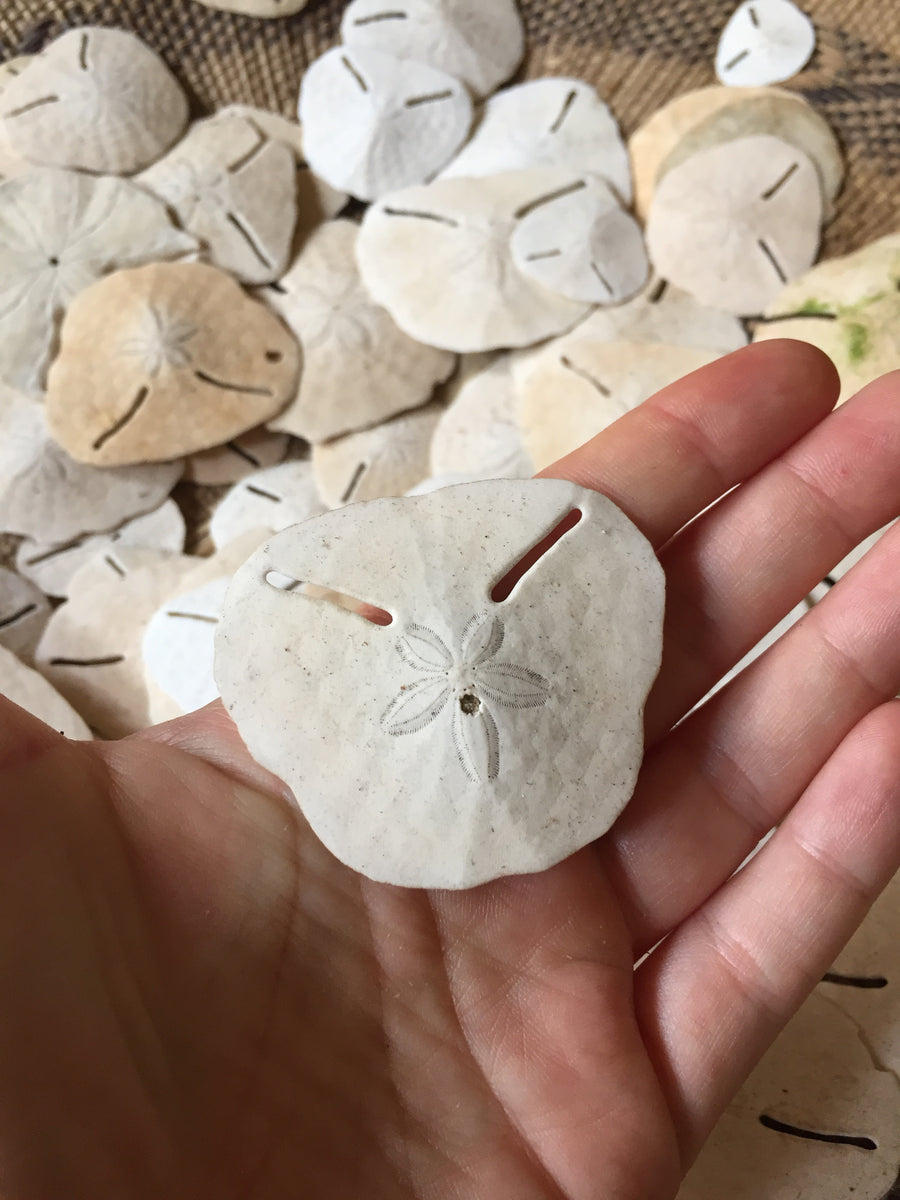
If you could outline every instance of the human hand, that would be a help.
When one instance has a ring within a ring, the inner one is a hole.
[[[648,751],[635,797],[608,836],[544,874],[504,879],[467,892],[420,892],[374,884],[343,867],[318,842],[278,783],[253,763],[220,705],[116,744],[70,744],[11,705],[0,701],[0,978],[0,1195],[16,1200],[143,1197],[263,1200],[668,1200],[731,1095],[830,963],[900,860],[900,607],[897,602],[900,533],[893,532],[772,650],[686,722],[677,721],[860,540],[900,513],[900,374],[884,379],[829,417],[839,386],[827,360],[797,343],[771,342],[744,350],[680,381],[548,472],[609,494],[651,538],[669,577],[664,664],[647,709]],[[742,873],[731,875],[774,823],[780,831]]]

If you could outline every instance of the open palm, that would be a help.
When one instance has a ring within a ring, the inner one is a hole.
[[[5,702],[0,710],[0,1195],[11,1200],[129,1197],[354,1200],[667,1200],[731,1094],[834,957],[900,860],[900,642],[900,537],[891,534],[764,658],[685,722],[683,716],[852,546],[900,512],[900,377],[888,377],[830,416],[838,385],[828,361],[796,343],[773,342],[740,352],[682,380],[548,472],[606,492],[633,517],[658,549],[669,585],[664,667],[647,709],[648,750],[636,797],[608,836],[543,875],[509,878],[463,893],[413,891],[373,884],[342,866],[319,844],[278,783],[252,763],[220,707],[115,744],[72,745]],[[743,872],[732,874],[773,824],[780,830]]]

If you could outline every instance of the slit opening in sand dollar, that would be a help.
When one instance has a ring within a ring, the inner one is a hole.
[[[271,260],[264,252],[249,229],[234,212],[229,212],[226,217],[228,221],[238,232],[247,244],[251,251],[263,266],[271,269],[274,265]]]
[[[0,619],[0,630],[6,629],[10,628],[37,610],[37,604],[33,603],[22,608],[8,617]]]
[[[275,503],[282,503],[282,497],[252,484],[248,484],[245,489],[252,494],[260,497]]]
[[[353,21],[354,27],[363,27],[387,21],[402,20],[408,20],[408,14],[403,11],[397,10],[374,14],[367,17],[358,18]]]
[[[405,101],[405,107],[409,108],[413,108],[453,98],[454,94],[451,90],[446,90],[441,92],[412,97]]]
[[[524,205],[514,212],[513,216],[517,220],[522,220],[533,212],[544,206],[585,189],[587,185],[583,179],[579,179],[571,184],[540,196]]]
[[[856,976],[846,975],[834,972],[828,972],[823,977],[823,981],[834,985],[854,988],[862,990],[878,990],[888,986],[888,980],[882,976]]]
[[[93,444],[94,451],[99,451],[113,438],[123,430],[137,415],[146,401],[150,393],[149,387],[143,386],[138,392],[136,397],[127,411],[113,426],[98,437]]]
[[[388,611],[370,602],[329,587],[325,587],[296,579],[282,572],[270,570],[265,574],[265,582],[276,590],[301,595],[304,600],[319,604],[328,604],[338,609],[359,615],[375,626],[385,628],[393,624],[394,618]]]
[[[260,130],[256,124],[248,120],[248,124],[257,135],[257,142],[226,168],[229,174],[237,174],[256,158],[265,147],[268,140],[264,133]]]
[[[357,490],[368,465],[366,462],[359,463],[350,480],[347,487],[341,497],[341,503],[345,504],[349,503],[353,495]]]
[[[578,526],[584,516],[580,509],[573,509],[562,518],[552,530],[528,550],[511,568],[506,571],[490,592],[490,599],[496,603],[502,603],[509,598],[523,579],[534,570],[550,551]]]
[[[249,395],[272,396],[272,389],[253,387],[221,380],[201,370],[196,370],[194,373],[196,378],[210,386],[223,390]]]
[[[81,40],[79,52],[79,66],[81,70],[88,71],[88,66],[87,56],[89,44],[89,34],[84,34]]]
[[[749,49],[745,49],[725,64],[724,70],[730,70],[746,59],[750,53]]]
[[[778,192],[799,169],[799,163],[795,162],[778,178],[775,183],[762,193],[761,198],[764,200],[769,200]]]
[[[872,1152],[879,1147],[873,1139],[864,1136],[841,1134],[829,1134],[807,1129],[780,1121],[765,1114],[760,1114],[759,1121],[765,1128],[802,1139],[837,1145],[846,1145]]]
[[[125,655],[110,655],[112,656],[89,659],[79,659],[63,657],[54,657],[49,660],[49,666],[77,668],[94,668],[118,665],[125,661]]]
[[[452,219],[441,215],[420,210],[400,209],[389,207],[385,207],[383,211],[385,215],[393,217],[402,217],[412,219],[431,221],[444,224],[455,228],[459,228],[459,223]]]
[[[369,89],[367,82],[361,74],[353,65],[347,56],[343,56],[341,61],[346,69],[354,78],[362,91],[367,93]]]
[[[560,363],[563,368],[570,371],[586,382],[599,393],[608,399],[612,394],[612,390],[586,370],[577,366],[569,357],[565,355],[560,358]]]
[[[760,238],[757,243],[760,248],[772,266],[779,279],[783,284],[788,282],[787,274],[766,239]]]
[[[262,464],[258,458],[257,458],[244,448],[235,442],[230,442],[226,444],[226,449],[242,459],[254,468],[260,468]]]
[[[107,555],[103,559],[109,567],[121,578],[127,577],[127,573],[123,566],[111,555]]]
[[[59,103],[60,97],[54,94],[37,99],[10,112],[5,115],[6,119],[11,119],[20,117],[38,108],[52,104]]]
[[[577,98],[577,91],[573,89],[568,94],[563,104],[561,111],[551,126],[549,132],[553,134],[559,133]]]
[[[165,617],[173,619],[186,620],[215,625],[219,624],[219,617],[197,613],[184,612],[178,611],[167,611]]]

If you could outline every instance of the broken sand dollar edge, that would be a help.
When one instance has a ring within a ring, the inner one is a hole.
[[[251,754],[288,783],[319,837],[342,861],[374,879],[412,887],[466,888],[503,875],[544,870],[605,832],[631,796],[643,750],[643,704],[660,665],[664,575],[647,540],[608,499],[564,481],[490,481],[448,488],[427,496],[354,505],[275,536],[242,567],[231,584],[217,638],[215,679]],[[359,614],[266,581],[274,573],[353,597],[391,615],[389,626],[374,625]],[[492,599],[497,586],[547,534],[566,528],[561,537],[500,603]]]

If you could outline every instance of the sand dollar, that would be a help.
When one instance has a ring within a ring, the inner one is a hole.
[[[18,659],[11,651],[0,645],[0,694],[67,737],[76,740],[92,740],[90,728],[69,703],[53,687],[43,676]]]
[[[815,28],[809,17],[790,0],[746,0],[733,13],[723,31],[717,49],[715,63],[717,77],[724,84],[731,86],[763,86],[784,81],[799,73],[813,56],[816,39]]]
[[[443,489],[428,496],[351,506],[274,537],[238,572],[229,592],[217,639],[216,678],[228,709],[255,758],[288,781],[317,834],[342,861],[373,878],[411,887],[469,887],[503,875],[543,870],[604,833],[630,798],[643,752],[642,711],[660,662],[664,580],[650,544],[607,498],[566,482],[506,480]],[[374,625],[357,613],[266,582],[273,571],[354,597],[390,614],[390,626]],[[499,603],[491,598],[496,586],[533,547],[575,513],[581,518]]]
[[[16,572],[0,567],[0,644],[24,661],[30,660],[51,613],[51,606],[45,595],[32,583]]]

